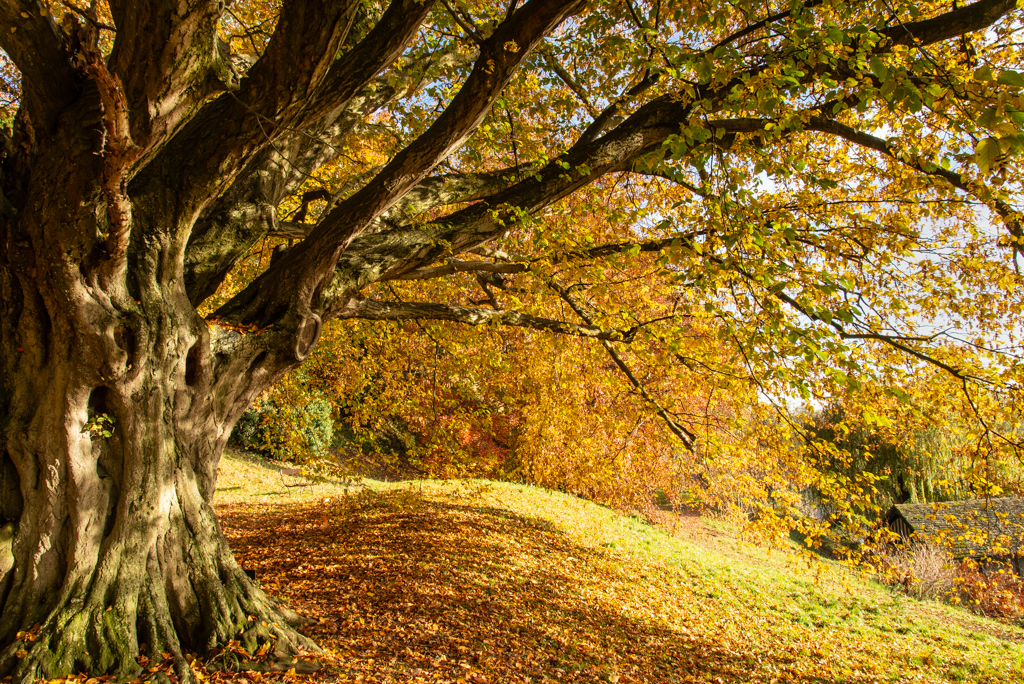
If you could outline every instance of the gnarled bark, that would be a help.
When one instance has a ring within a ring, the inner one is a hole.
[[[233,638],[253,648],[269,638],[281,656],[316,647],[293,629],[294,616],[271,602],[236,564],[211,507],[218,460],[231,428],[249,398],[236,384],[218,384],[212,332],[185,299],[179,277],[159,278],[153,270],[133,269],[140,284],[134,299],[119,302],[96,286],[78,266],[41,253],[33,262],[1,265],[0,280],[4,304],[0,342],[3,365],[3,431],[0,454],[4,520],[0,524],[0,672],[25,680],[83,671],[131,677],[138,671],[138,654],[173,653],[179,673],[188,675],[184,652],[206,652]],[[43,269],[61,287],[39,287],[37,277]],[[37,216],[44,223],[68,218],[49,214],[45,205]],[[275,372],[255,373],[269,383]]]
[[[280,656],[317,648],[294,628],[298,617],[267,598],[236,564],[211,507],[217,464],[234,422],[250,401],[297,359],[293,352],[266,354],[264,346],[279,339],[254,340],[210,328],[188,300],[182,275],[181,246],[172,239],[142,242],[120,256],[126,268],[110,273],[110,233],[138,225],[160,225],[160,210],[174,201],[169,188],[151,203],[135,201],[127,215],[113,213],[104,190],[111,157],[96,151],[97,132],[104,125],[102,100],[92,82],[85,81],[83,96],[52,135],[18,150],[32,159],[6,158],[5,173],[31,168],[11,195],[18,211],[3,224],[0,239],[0,469],[0,675],[23,681],[81,671],[130,678],[139,671],[138,655],[171,652],[180,676],[191,677],[185,652],[204,653],[234,638],[254,649],[269,640]]]

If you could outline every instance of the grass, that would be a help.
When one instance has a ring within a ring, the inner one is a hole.
[[[231,453],[223,460],[215,504],[242,565],[256,569],[266,591],[321,622],[311,632],[325,649],[323,677],[331,681],[424,682],[1003,682],[1024,676],[1024,631],[943,605],[895,595],[844,568],[800,561],[738,542],[723,531],[689,519],[673,536],[642,521],[568,495],[516,484],[479,481],[368,482],[348,490],[338,482],[285,489],[276,470],[257,459]]]

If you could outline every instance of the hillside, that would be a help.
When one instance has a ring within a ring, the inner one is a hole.
[[[475,481],[369,484],[356,490],[330,484],[285,489],[276,470],[255,459],[229,454],[222,463],[216,502],[225,530],[243,566],[255,569],[265,589],[305,615],[319,620],[310,633],[325,650],[325,667],[312,680],[366,682],[1003,682],[1024,676],[1024,631],[937,604],[916,602],[893,594],[847,571],[766,554],[695,523],[671,536],[641,521],[567,495],[514,484]]]

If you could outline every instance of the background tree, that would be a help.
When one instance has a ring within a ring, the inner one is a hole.
[[[815,437],[838,446],[835,458],[827,468],[838,475],[851,479],[867,472],[878,478],[873,506],[882,510],[895,503],[948,501],[970,498],[971,486],[969,479],[951,479],[959,476],[964,461],[962,452],[969,448],[964,427],[957,424],[957,414],[951,413],[952,421],[906,410],[906,405],[889,406],[878,412],[879,404],[896,404],[892,397],[880,397],[872,392],[864,396],[850,395],[814,413],[809,426]]]
[[[680,399],[645,381],[672,372],[692,387],[728,381],[766,398],[831,394],[837,387],[941,368],[960,393],[991,454],[1011,453],[1017,442],[996,428],[998,414],[1017,409],[1016,349],[1020,328],[1020,124],[1024,119],[1018,13],[1014,0],[983,0],[961,7],[937,2],[847,3],[838,0],[783,3],[540,0],[501,2],[285,0],[279,5],[196,0],[49,5],[39,0],[0,0],[0,46],[6,52],[0,244],[0,493],[0,675],[53,677],[76,670],[134,676],[140,647],[173,654],[181,677],[192,677],[183,655],[240,637],[250,646],[271,639],[282,656],[313,646],[292,627],[298,618],[270,601],[236,565],[211,509],[218,460],[237,418],[261,393],[311,355],[327,321],[443,321],[535,329],[592,339],[635,396],[630,399],[692,453],[698,482],[768,491],[812,467],[778,450],[778,463],[738,448]],[[455,296],[467,283],[475,282],[471,303]],[[282,241],[262,259],[266,240]]]

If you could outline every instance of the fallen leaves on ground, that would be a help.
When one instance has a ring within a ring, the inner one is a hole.
[[[614,543],[602,542],[597,528],[616,516],[606,511],[595,523],[593,504],[575,504],[563,496],[507,486],[443,486],[434,484],[278,504],[234,502],[218,509],[241,565],[255,570],[264,590],[316,622],[309,634],[325,649],[324,670],[310,677],[316,681],[489,683],[494,682],[866,682],[1003,681],[1024,653],[1018,644],[999,641],[974,632],[946,633],[934,622],[918,624],[907,603],[881,593],[845,592],[731,559],[729,563],[617,551]],[[558,514],[543,512],[544,496]],[[637,522],[634,535],[650,534]]]

